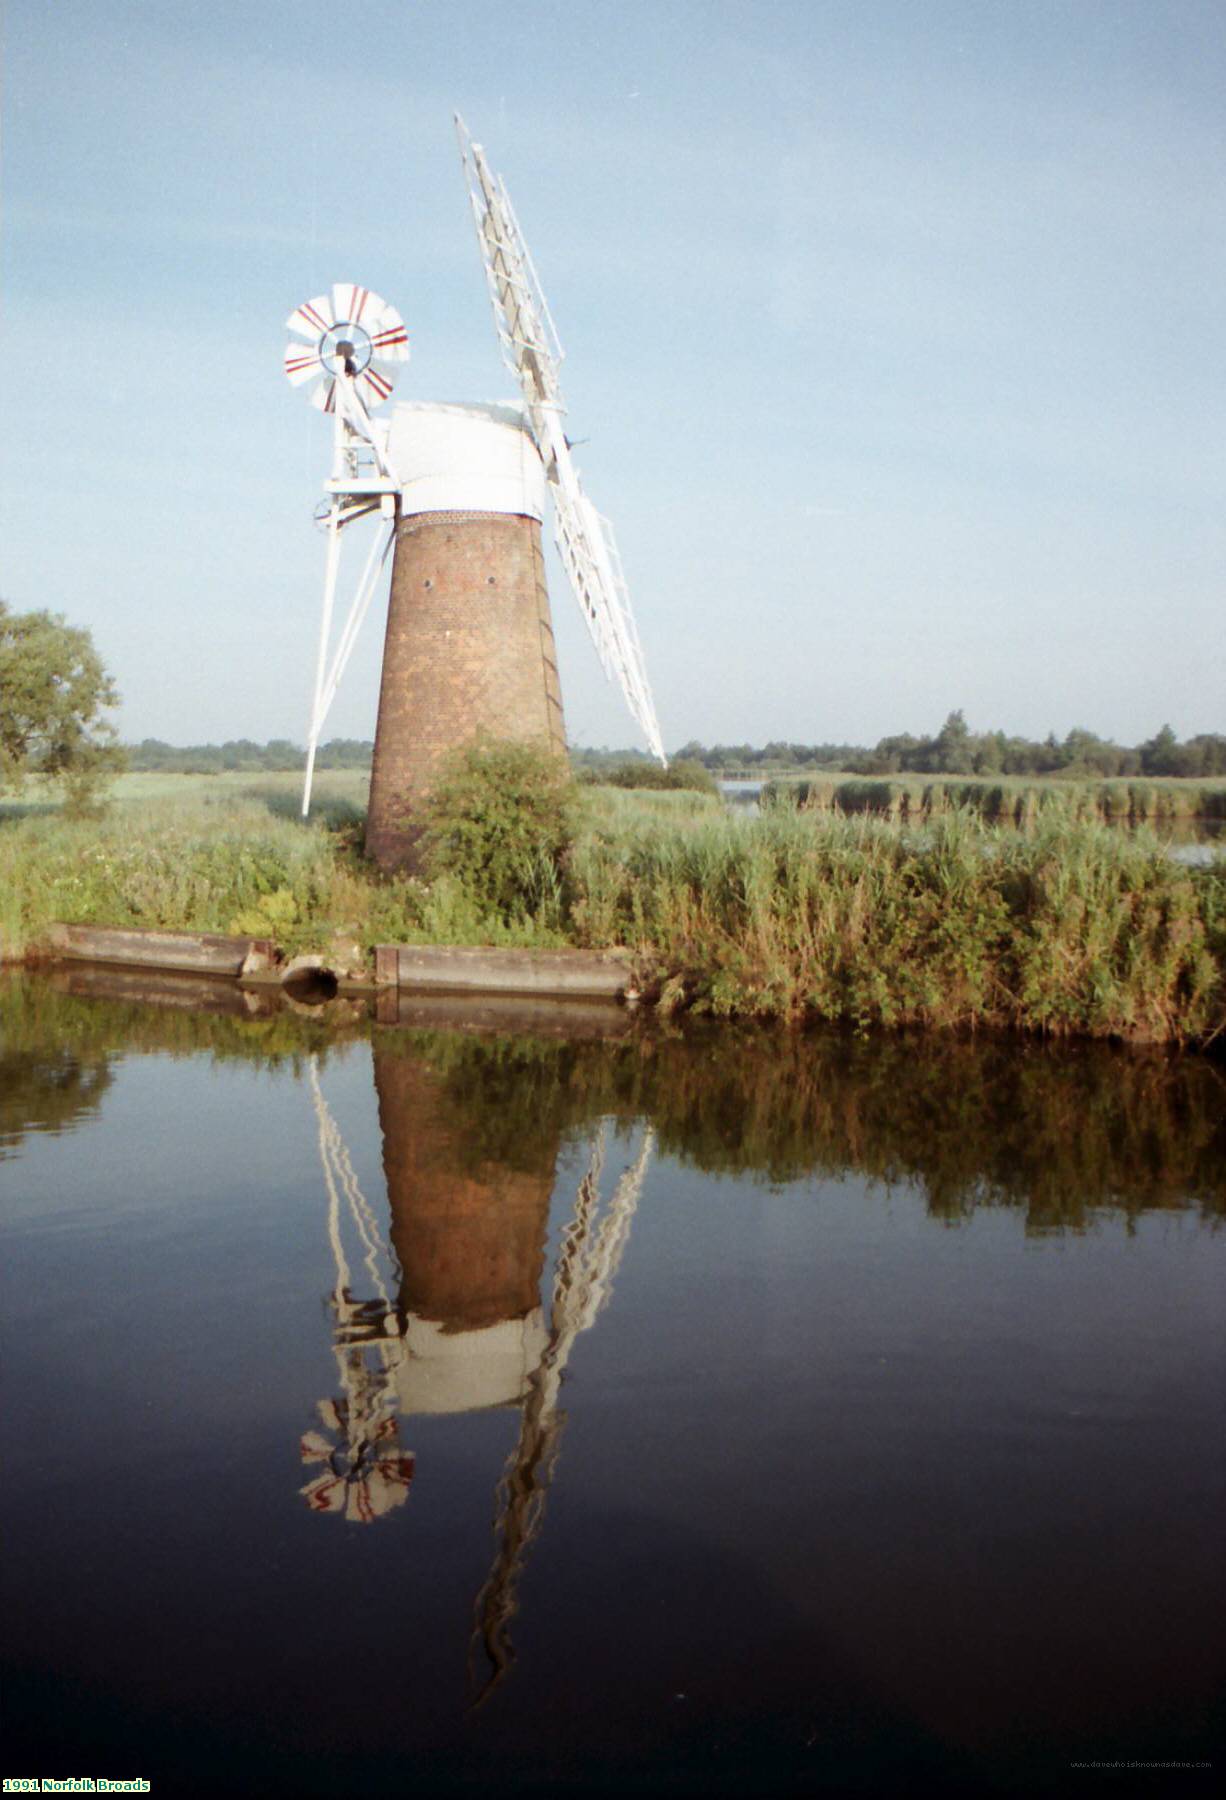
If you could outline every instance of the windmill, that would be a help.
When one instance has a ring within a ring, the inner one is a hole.
[[[520,1429],[495,1493],[496,1556],[476,1601],[470,1662],[475,1674],[481,1650],[488,1664],[479,1699],[499,1685],[515,1658],[511,1632],[526,1558],[540,1531],[565,1425],[562,1384],[578,1336],[592,1328],[611,1297],[655,1147],[654,1130],[645,1127],[637,1155],[622,1171],[606,1205],[600,1196],[608,1142],[605,1122],[598,1123],[570,1218],[562,1232],[546,1308],[541,1305],[545,1234],[559,1143],[539,1171],[525,1171],[488,1160],[472,1168],[425,1072],[411,1056],[376,1048],[374,1061],[391,1223],[386,1237],[361,1186],[343,1135],[322,1090],[316,1056],[308,1064],[335,1273],[329,1308],[341,1393],[317,1403],[318,1424],[300,1435],[300,1460],[311,1472],[299,1495],[310,1510],[366,1525],[388,1516],[409,1499],[417,1458],[399,1444],[400,1423],[416,1416],[457,1415],[512,1405],[520,1412]],[[354,1275],[344,1244],[346,1234],[356,1244],[364,1267]],[[377,1298],[355,1299],[355,1277]]]
[[[481,734],[534,741],[565,754],[565,727],[539,532],[549,490],[557,549],[608,679],[617,681],[654,757],[666,760],[614,534],[585,495],[564,429],[559,373],[561,345],[508,196],[457,114],[460,153],[504,359],[517,378],[521,400],[512,405],[397,404],[389,419],[374,418],[410,348],[400,314],[367,290],[344,284],[296,309],[287,323],[298,339],[285,353],[286,374],[334,419],[333,463],[318,516],[327,533],[323,609],[309,732],[303,815],[308,813],[316,752],[324,722],[390,554],[391,576],[367,830],[367,849],[385,868],[412,866],[421,810],[447,754]],[[380,517],[335,645],[331,641],[344,531],[372,514]]]

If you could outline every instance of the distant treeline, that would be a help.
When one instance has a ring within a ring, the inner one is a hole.
[[[262,746],[250,740],[233,740],[220,744],[176,746],[149,737],[138,744],[126,746],[127,766],[131,771],[164,771],[197,774],[300,770],[305,759],[305,749],[287,740],[271,740]],[[371,765],[373,746],[370,741],[334,739],[319,746],[316,761],[317,769],[363,768]]]
[[[1075,778],[1150,777],[1226,778],[1226,734],[1200,734],[1180,743],[1169,724],[1137,747],[1122,746],[1077,727],[1062,740],[1052,733],[1042,742],[996,732],[972,733],[961,711],[954,711],[935,736],[919,737],[904,733],[884,738],[873,748],[848,744],[773,741],[763,746],[685,743],[670,761],[700,765],[716,777],[728,771],[837,770],[866,775],[921,774],[1055,776]],[[149,738],[126,748],[130,770],[205,773],[299,770],[304,760],[304,749],[287,740],[271,740],[262,746],[249,739],[182,747]],[[643,765],[643,785],[657,784],[649,772],[658,766],[644,752],[634,749],[574,748],[570,755],[576,770],[592,779],[616,769],[624,786],[634,765]],[[316,766],[322,770],[370,767],[374,747],[369,740],[333,739],[319,746]]]
[[[1052,733],[1041,742],[997,732],[973,733],[960,710],[951,713],[936,736],[918,737],[905,733],[884,738],[872,749],[844,744],[770,743],[759,749],[748,745],[706,747],[696,742],[687,743],[676,753],[715,772],[740,769],[827,768],[868,775],[887,775],[906,772],[955,775],[1044,775],[1077,778],[1136,776],[1200,778],[1226,776],[1226,735],[1201,733],[1181,744],[1169,725],[1164,725],[1154,737],[1135,747],[1122,746],[1077,727],[1062,740]]]

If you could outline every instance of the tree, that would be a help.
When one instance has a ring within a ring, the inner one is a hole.
[[[955,774],[967,774],[973,771],[973,754],[969,731],[962,710],[949,713],[936,741],[937,753],[937,766],[940,772]]]
[[[1155,737],[1143,743],[1140,747],[1143,772],[1147,775],[1160,776],[1180,775],[1183,771],[1176,734],[1168,723],[1163,725]]]
[[[1189,739],[1184,749],[1185,757],[1190,760],[1186,773],[1210,777],[1226,775],[1226,737],[1219,734],[1200,734]]]
[[[970,738],[969,747],[971,751],[973,772],[978,775],[994,775],[1002,773],[1005,743],[1003,733],[984,733]]]
[[[87,630],[69,626],[63,616],[46,612],[16,613],[0,600],[0,789],[19,787],[25,777],[36,775],[64,782],[69,808],[78,811],[90,810],[105,779],[124,765],[124,754],[115,741],[115,728],[103,715],[118,703],[117,693]]]

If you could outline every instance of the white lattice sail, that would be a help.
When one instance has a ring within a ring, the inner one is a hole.
[[[555,542],[607,677],[616,680],[656,759],[667,765],[661,735],[628,594],[609,523],[598,514],[585,496],[564,429],[559,370],[562,348],[504,184],[491,171],[481,146],[474,143],[458,113],[455,119],[469,193],[498,333],[506,361],[518,377],[527,415],[554,499]]]

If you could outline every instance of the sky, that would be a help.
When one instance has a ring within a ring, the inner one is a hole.
[[[322,586],[323,541],[311,518],[330,462],[329,425],[282,376],[285,316],[336,280],[372,286],[405,316],[413,347],[398,399],[509,399],[450,122],[457,108],[506,181],[567,352],[562,381],[585,489],[616,528],[665,742],[873,742],[889,732],[931,732],[957,707],[973,727],[1040,736],[1082,725],[1121,742],[1226,729],[1226,430],[1223,423],[1226,11],[1220,0],[783,0],[395,0],[376,11],[280,0],[5,0],[2,46],[0,593],[17,610],[47,607],[90,629],[122,692],[125,739],[305,738]],[[550,552],[550,581],[569,732],[576,745],[640,743]],[[374,735],[383,605],[373,609],[323,735]]]

